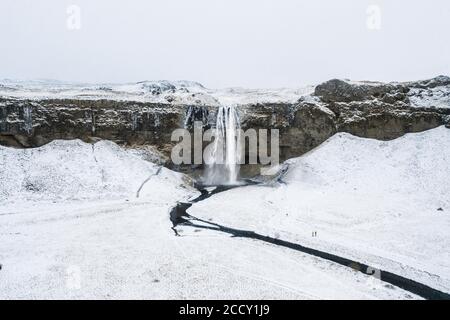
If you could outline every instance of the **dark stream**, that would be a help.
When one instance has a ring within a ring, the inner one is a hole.
[[[218,193],[246,185],[259,183],[249,180],[245,184],[229,186],[216,186],[212,191],[208,191],[205,186],[197,185],[196,187],[201,193],[198,197],[188,202],[181,202],[171,209],[170,214],[170,219],[173,225],[172,229],[177,237],[179,235],[175,227],[180,224],[191,227],[202,229],[206,229],[226,233],[234,237],[248,238],[295,250],[321,258],[353,269],[354,270],[371,276],[376,274],[380,280],[427,299],[434,300],[450,300],[450,294],[437,290],[426,285],[390,272],[373,268],[365,264],[329,253],[311,248],[295,243],[263,235],[250,230],[237,229],[225,226],[198,218],[188,214],[187,211],[193,204],[204,200]],[[200,222],[201,224],[195,223]]]

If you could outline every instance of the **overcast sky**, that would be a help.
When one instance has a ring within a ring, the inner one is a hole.
[[[233,86],[256,87],[296,87],[320,82],[332,78],[348,78],[356,80],[417,80],[441,74],[450,75],[450,0],[195,0],[0,0],[0,78],[27,79],[43,78],[84,82],[128,82],[165,79],[170,80],[184,79],[198,81],[209,87],[215,88]],[[80,9],[79,21],[76,8]]]

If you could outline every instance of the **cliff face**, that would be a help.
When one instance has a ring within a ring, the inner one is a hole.
[[[132,145],[148,145],[155,146],[164,153],[170,140],[172,130],[183,126],[184,114],[183,109],[155,103],[123,102],[108,100],[42,100],[38,101],[10,99],[0,99],[0,144],[17,147],[34,147],[43,145],[55,139],[80,139],[87,142],[103,139],[111,140],[119,144]]]
[[[394,139],[408,132],[414,132],[426,130],[444,124],[449,124],[450,104],[450,77],[439,77],[432,80],[398,84],[360,83],[349,83],[339,80],[332,80],[316,87],[315,93],[337,116],[337,123],[338,131],[347,132],[358,136],[385,140]],[[438,99],[430,102],[429,98],[434,96]]]
[[[431,80],[396,84],[372,83],[355,83],[334,79],[317,86],[312,94],[301,97],[296,103],[288,104],[262,104],[248,105],[241,107],[244,113],[243,123],[245,127],[260,128],[278,128],[280,132],[280,144],[282,160],[300,155],[314,148],[337,132],[345,132],[362,137],[384,140],[389,140],[397,138],[409,132],[417,132],[427,130],[442,125],[450,126],[450,77],[438,77]]]
[[[442,125],[450,126],[450,78],[441,76],[427,81],[388,84],[380,83],[331,80],[315,87],[314,92],[287,99],[246,100],[238,105],[242,129],[280,129],[280,161],[301,155],[315,147],[337,132],[346,132],[362,137],[387,140],[396,138],[406,133],[422,131]],[[202,121],[205,127],[214,126],[218,100],[208,92],[189,92],[189,88],[183,87],[183,94],[188,100],[177,100],[176,87],[171,89],[171,96],[161,99],[161,92],[153,92],[149,95],[159,96],[157,103],[149,99],[140,102],[104,97],[73,97],[54,99],[55,94],[49,98],[22,97],[11,87],[0,89],[0,144],[21,148],[41,146],[55,139],[79,139],[89,142],[104,138],[129,147],[152,146],[168,158],[174,143],[170,139],[173,130],[184,127],[191,128],[194,120]]]

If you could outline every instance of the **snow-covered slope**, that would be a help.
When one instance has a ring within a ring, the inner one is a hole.
[[[431,107],[444,108],[450,108],[450,77],[444,76],[441,75],[432,79],[420,81],[416,83],[412,83],[412,87],[409,92],[408,95],[412,106],[417,107],[423,107],[427,108]]]
[[[56,141],[41,148],[23,150],[0,148],[0,265],[0,299],[112,299],[154,298],[249,299],[282,299],[409,299],[418,297],[351,269],[292,250],[250,240],[235,238],[212,231],[197,229],[179,230],[181,237],[175,237],[169,217],[170,208],[178,201],[190,196],[193,192],[183,181],[183,175],[164,169],[158,170],[156,166],[146,161],[137,153],[122,149],[109,142],[101,142],[91,145],[76,141]],[[221,212],[221,207],[210,207],[207,211],[211,216]]]
[[[142,155],[137,151],[123,149],[112,142],[102,141],[92,144],[85,143],[79,140],[66,141],[56,140],[40,148],[24,149],[9,148],[0,146],[0,202],[9,202],[31,200],[65,201],[72,200],[135,198],[139,189],[139,197],[151,196],[153,190],[159,190],[157,198],[161,199],[165,197],[172,199],[185,196],[188,190],[183,181],[183,175],[158,166],[143,159]],[[152,183],[148,184],[144,182],[151,177]]]
[[[450,171],[450,130],[442,126],[422,133],[408,134],[398,139],[386,142],[360,138],[344,133],[337,134],[311,152],[299,158],[288,161],[290,168],[285,180],[286,184],[274,189],[265,187],[251,186],[222,193],[195,205],[188,212],[194,216],[227,226],[254,231],[305,245],[363,262],[378,268],[396,273],[450,293]],[[317,236],[313,238],[313,232],[317,232]]]
[[[446,86],[439,86],[432,88],[412,88],[409,94],[409,98],[412,106],[417,107],[423,107],[427,108],[431,107],[442,108],[450,108],[450,89]]]

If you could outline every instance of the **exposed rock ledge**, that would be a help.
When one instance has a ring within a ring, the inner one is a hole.
[[[262,90],[257,92],[259,99],[243,99],[239,107],[243,128],[280,128],[280,149],[281,160],[301,155],[315,147],[337,132],[346,132],[362,137],[386,140],[396,138],[406,133],[426,130],[442,125],[450,126],[450,77],[440,76],[430,80],[404,83],[355,82],[340,80],[331,80],[316,86],[313,93],[304,93],[283,99],[283,95],[271,90],[266,96]],[[148,100],[134,101],[129,99],[120,100],[116,94],[113,98],[92,95],[88,98],[79,96],[66,98],[66,94],[61,94],[62,99],[55,99],[55,91],[48,97],[44,94],[33,96],[26,94],[21,95],[17,87],[1,84],[0,89],[0,144],[15,147],[34,147],[43,145],[55,139],[81,139],[88,142],[105,139],[132,147],[154,147],[168,159],[172,144],[170,137],[173,130],[182,127],[190,127],[193,120],[202,120],[206,128],[214,124],[218,101],[227,101],[223,91],[219,95],[198,85],[191,95],[189,86],[182,86],[182,94],[189,97],[200,96],[208,99],[181,101],[174,98],[179,96],[176,86],[170,88],[170,99],[161,100],[162,89],[145,93]],[[33,88],[33,93],[43,93],[48,88]],[[239,92],[243,96],[255,91],[244,91]],[[160,100],[151,100],[154,95]],[[171,165],[167,159],[166,165]]]

